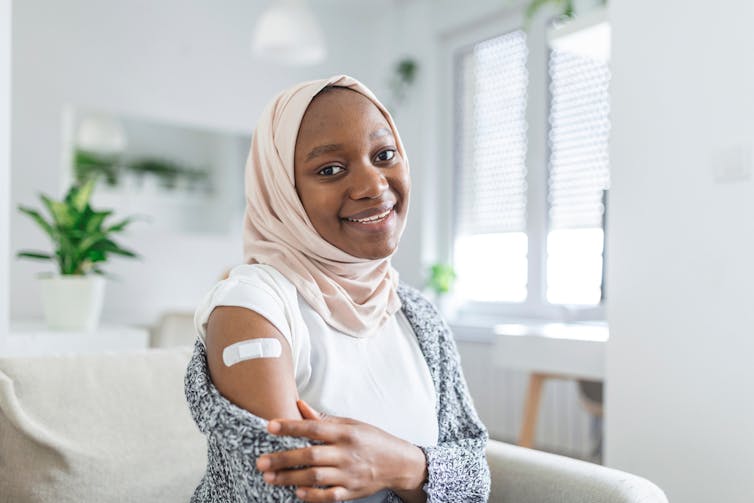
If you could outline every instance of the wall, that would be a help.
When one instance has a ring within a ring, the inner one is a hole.
[[[9,240],[10,236],[9,227],[9,208],[11,177],[10,167],[11,119],[11,0],[0,0],[0,348],[8,329],[9,317],[9,284],[8,280],[9,264]]]
[[[249,51],[253,22],[268,3],[237,0],[223,2],[222,9],[210,2],[182,2],[178,0],[129,2],[85,0],[59,2],[28,0],[13,3],[13,163],[12,204],[35,204],[37,191],[58,195],[62,188],[61,146],[63,113],[66,104],[160,121],[249,135],[263,106],[279,90],[297,81],[346,72],[368,83],[378,95],[385,95],[390,52],[388,42],[392,24],[387,23],[390,1],[349,3],[320,0],[313,2],[331,53],[327,61],[317,67],[292,70],[253,59]],[[240,222],[228,222],[232,227],[227,236],[195,235],[132,235],[125,241],[144,256],[143,263],[114,262],[109,270],[122,279],[108,283],[104,319],[148,324],[164,309],[191,309],[225,268],[241,261]],[[13,260],[11,274],[13,318],[39,317],[41,313],[34,276],[50,266]],[[11,249],[48,247],[46,240],[31,222],[14,212],[11,216]],[[149,279],[150,288],[144,288],[145,277]]]
[[[610,12],[613,28],[612,130],[611,135],[612,182],[609,223],[610,331],[607,367],[606,457],[608,465],[646,475],[665,489],[671,501],[688,503],[718,501],[748,503],[754,500],[754,391],[754,349],[752,300],[754,292],[754,189],[750,172],[740,181],[715,182],[720,170],[728,166],[733,174],[742,167],[735,162],[737,146],[744,149],[749,171],[754,139],[754,68],[750,63],[754,40],[754,5],[748,0],[737,0],[697,7],[682,1],[610,0]]]

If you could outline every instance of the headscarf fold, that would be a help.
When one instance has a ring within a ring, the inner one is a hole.
[[[343,75],[302,83],[280,93],[265,109],[254,133],[246,167],[246,211],[244,221],[244,258],[247,263],[259,263],[273,266],[292,282],[301,296],[331,327],[353,337],[367,337],[374,334],[401,306],[397,293],[398,273],[391,265],[390,256],[377,260],[355,257],[327,242],[313,227],[296,192],[294,172],[295,145],[301,121],[307,108],[317,93],[327,86],[345,87],[358,92],[370,100],[381,112],[391,128],[397,148],[408,168],[408,162],[397,130],[389,113],[369,89],[353,78]]]

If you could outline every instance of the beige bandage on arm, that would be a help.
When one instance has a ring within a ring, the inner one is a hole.
[[[223,362],[228,367],[245,360],[260,358],[279,358],[282,351],[281,343],[276,339],[272,338],[260,338],[237,342],[227,347],[223,351]]]

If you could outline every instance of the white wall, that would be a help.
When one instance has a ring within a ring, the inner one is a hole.
[[[278,91],[296,81],[347,72],[369,84],[378,95],[384,95],[388,78],[390,1],[349,3],[317,0],[314,8],[324,29],[331,56],[320,66],[295,71],[254,60],[249,49],[253,23],[268,2],[226,1],[219,6],[212,2],[83,0],[65,1],[26,0],[13,3],[13,164],[12,204],[36,204],[36,192],[59,194],[62,189],[61,146],[63,108],[65,104],[250,135],[262,107]],[[163,309],[191,309],[225,268],[241,261],[240,233],[237,227],[225,237],[197,235],[140,236],[136,230],[126,242],[144,256],[143,263],[116,262],[108,269],[123,279],[108,285],[104,319],[148,323]],[[51,270],[49,266],[13,260],[11,274],[13,318],[40,317],[37,287],[33,279],[37,272]],[[11,216],[11,249],[48,247],[46,240],[31,222],[14,212]]]
[[[10,132],[11,118],[11,0],[0,0],[0,348],[8,329],[9,307],[9,284],[8,280],[10,240],[9,223],[9,207],[11,178],[10,165],[10,156],[11,136]]]
[[[721,155],[732,146],[743,145],[751,155],[754,138],[754,67],[752,63],[754,4],[749,0],[738,0],[700,5],[682,1],[610,0],[610,13],[613,27],[611,152],[612,178],[609,224],[610,331],[607,367],[606,463],[646,476],[665,489],[671,501],[688,503],[717,501],[748,503],[754,500],[754,349],[752,300],[754,296],[754,185],[751,178],[737,182],[715,183],[715,169]]]

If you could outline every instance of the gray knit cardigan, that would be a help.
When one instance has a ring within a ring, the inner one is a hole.
[[[490,476],[485,454],[488,433],[473,407],[461,369],[460,360],[452,334],[434,306],[415,289],[401,283],[398,289],[403,311],[414,331],[429,368],[437,396],[436,412],[439,426],[438,444],[434,446],[419,446],[426,454],[429,476],[424,488],[428,502],[487,502],[490,489]],[[200,430],[208,438],[208,468],[192,498],[191,502],[269,502],[282,503],[299,501],[292,486],[273,486],[266,483],[255,466],[257,457],[265,453],[311,446],[311,441],[302,438],[273,436],[266,431],[267,421],[232,404],[220,394],[210,380],[204,347],[198,340],[185,377],[185,391],[191,413]],[[388,502],[400,502],[401,498],[389,491]]]

